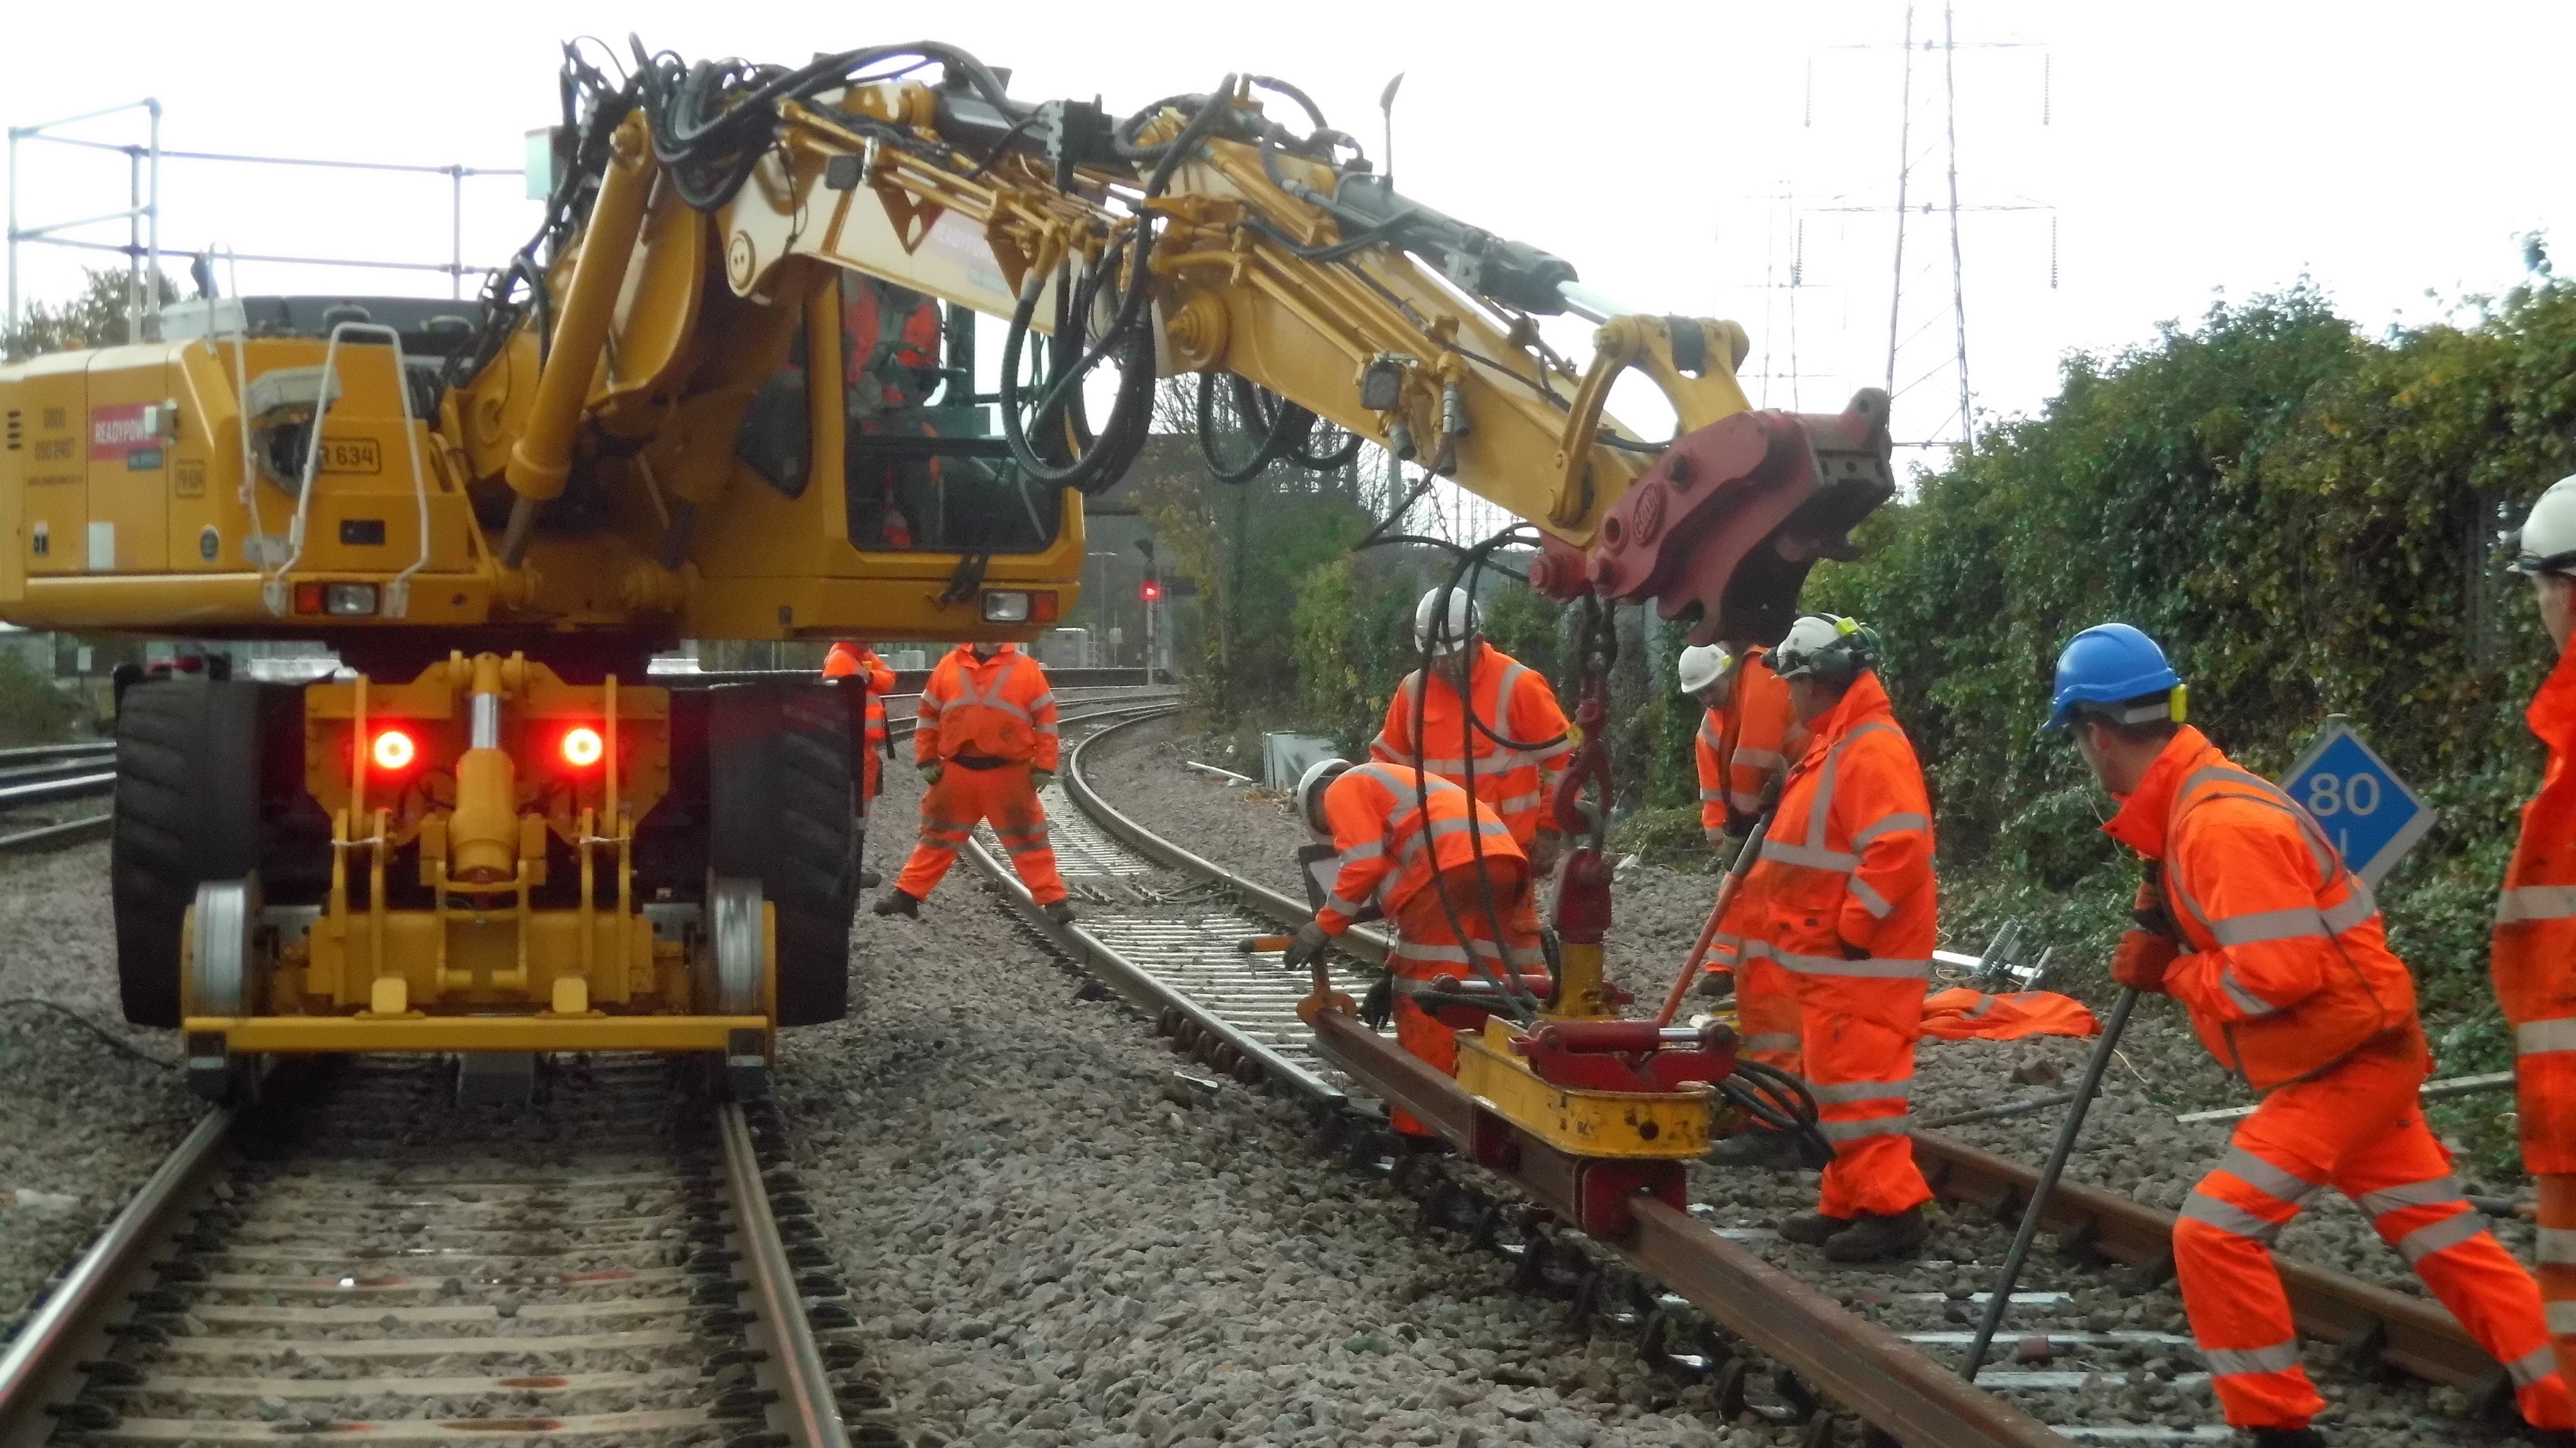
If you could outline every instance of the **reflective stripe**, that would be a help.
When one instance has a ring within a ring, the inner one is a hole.
[[[2219,983],[2223,992],[2249,1017],[2257,1018],[2275,1013],[2277,1008],[2250,994],[2238,980],[2232,968],[2223,966],[2219,974]]]
[[[1877,978],[1929,978],[1931,963],[1928,959],[1914,960],[1868,958],[1856,960],[1833,956],[1804,955],[1771,949],[1768,953],[1786,969],[1802,974],[1851,976]]]
[[[1928,831],[1931,827],[1928,819],[1919,814],[1907,812],[1888,815],[1855,833],[1851,841],[1852,850],[1858,851],[1874,840],[1888,834],[1913,831]]]
[[[1969,1019],[1981,1018],[1992,1010],[1998,1002],[1999,998],[1990,994],[1979,995],[1977,1004],[1964,1013],[1964,1018]]]
[[[2453,1176],[2446,1174],[2440,1177],[2406,1184],[2362,1194],[2355,1202],[2369,1215],[2376,1217],[2405,1207],[2438,1206],[2462,1201],[2460,1185]]]
[[[1800,1037],[1794,1033],[1757,1033],[1742,1038],[1742,1047],[1747,1050],[1794,1051],[1801,1047]]]
[[[1739,748],[1732,753],[1731,762],[1737,767],[1747,767],[1769,772],[1783,768],[1787,762],[1782,754],[1775,751]]]
[[[2223,1232],[2267,1244],[2273,1241],[2286,1223],[2267,1220],[2245,1209],[2195,1189],[2186,1199],[2178,1215],[2183,1219],[2195,1221]]]
[[[1006,853],[1016,856],[1051,852],[1051,847],[1045,839],[1015,844],[1005,843]]]
[[[1056,701],[1051,688],[1044,691],[1038,696],[1027,703],[1025,707],[1033,712],[1045,707],[1054,705]]]
[[[2320,913],[2328,932],[2339,935],[2366,923],[2379,913],[2375,900],[2358,876],[2349,878],[2354,888],[2352,894],[2342,903],[2324,908]]]
[[[2555,920],[2576,916],[2576,885],[2514,886],[2502,891],[2495,920],[2499,925],[2525,921]]]
[[[2576,1265],[2576,1229],[2541,1227],[2535,1231],[2535,1249],[2537,1262],[2548,1265]]]
[[[1901,1079],[1844,1083],[1830,1085],[1816,1084],[1810,1086],[1811,1096],[1820,1104],[1833,1104],[1882,1099],[1908,1100],[1914,1077],[1909,1076]]]
[[[2558,1369],[2554,1345],[2545,1344],[2530,1353],[2504,1365],[2516,1388],[2528,1388],[2546,1379]]]
[[[1371,840],[1356,844],[1341,852],[1338,857],[1341,863],[1345,865],[1383,856],[1385,852],[1383,840]]]
[[[1335,894],[1330,894],[1326,900],[1326,908],[1348,916],[1355,916],[1364,907],[1364,902],[1355,902]]]
[[[1743,947],[1743,956],[1747,959],[1767,959],[1774,958],[1776,953],[1767,942],[1760,939],[1747,939]]]
[[[2297,1340],[2293,1339],[2265,1347],[2249,1349],[2202,1348],[2202,1354],[2212,1376],[2228,1376],[2267,1372],[2285,1372],[2302,1365]]]
[[[1912,1123],[1909,1114],[1852,1121],[1820,1121],[1817,1126],[1818,1132],[1830,1141],[1844,1141],[1891,1135],[1904,1135],[1910,1132]]]
[[[2247,1184],[2289,1205],[2296,1206],[2322,1188],[2322,1184],[2311,1181],[2239,1147],[2232,1146],[2218,1167]]]
[[[2545,1305],[2546,1324],[2548,1331],[2557,1336],[2576,1336],[2576,1300],[2548,1301]]]
[[[2530,1055],[2576,1050],[2576,1018],[2558,1018],[2523,1023],[2516,1030],[2516,1055]]]
[[[1759,796],[1739,791],[1730,790],[1727,796],[1727,803],[1740,812],[1747,814],[1757,813],[1762,807],[1763,799]]]
[[[1533,751],[1530,756],[1542,764],[1572,752],[1574,745],[1570,739],[1561,739],[1557,742]]]
[[[1727,800],[1727,792],[1721,789],[1703,788],[1698,793],[1699,800],[1703,803],[1721,803]]]
[[[2240,945],[2295,938],[2324,937],[2328,934],[2320,911],[2312,905],[2278,910],[2248,913],[2208,922],[2216,943],[2221,946]]]
[[[2426,1257],[2486,1234],[2485,1218],[2463,1205],[2463,1209],[2457,1214],[2409,1233],[2392,1243],[2411,1265]]]
[[[1504,798],[1495,802],[1492,807],[1498,812],[1506,815],[1538,810],[1543,796],[1536,792]]]
[[[1463,832],[1472,825],[1485,837],[1509,838],[1510,832],[1500,821],[1480,812],[1474,819],[1456,818],[1435,820],[1430,823],[1427,834],[1434,839]]]
[[[1760,859],[1847,874],[1858,867],[1859,859],[1856,855],[1812,848],[1802,844],[1790,844],[1766,838]]]
[[[1850,895],[1856,900],[1875,918],[1884,919],[1892,913],[1893,905],[1864,880],[1855,877],[1848,882],[1847,888]]]

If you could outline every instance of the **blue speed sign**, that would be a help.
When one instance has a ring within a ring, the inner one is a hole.
[[[2333,720],[2282,781],[2281,788],[2311,816],[2342,855],[2348,867],[2374,887],[2434,824],[2436,815],[2376,752],[2339,720]]]

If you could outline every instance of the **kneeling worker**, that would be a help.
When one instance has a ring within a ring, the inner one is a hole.
[[[916,762],[925,781],[918,845],[894,886],[873,908],[875,914],[918,917],[918,907],[944,876],[976,825],[989,819],[1032,897],[1052,920],[1070,920],[1073,912],[1048,839],[1048,824],[1036,792],[1052,780],[1060,758],[1056,703],[1040,666],[1010,643],[958,645],[935,666],[916,707]]]
[[[1372,900],[1393,924],[1394,943],[1387,963],[1395,978],[1394,1018],[1399,1041],[1410,1054],[1453,1074],[1458,1056],[1454,1030],[1413,999],[1442,975],[1464,985],[1517,974],[1536,996],[1547,992],[1544,958],[1533,924],[1527,857],[1500,819],[1456,785],[1405,766],[1377,763],[1355,766],[1334,758],[1314,764],[1300,781],[1296,803],[1309,830],[1340,855],[1339,871],[1326,904],[1295,935],[1285,958],[1293,968],[1311,963]],[[1391,1125],[1409,1136],[1433,1137],[1431,1128],[1396,1110]]]
[[[2185,692],[2158,645],[2134,627],[2110,623],[2077,634],[2058,661],[2050,728],[2067,729],[2094,776],[2122,807],[2104,830],[2150,862],[2132,928],[2119,944],[2113,974],[2122,984],[2179,1000],[2206,1048],[2264,1098],[2181,1208],[2173,1245],[2179,1288],[2226,1419],[2265,1448],[2311,1448],[2326,1441],[2308,1423],[2325,1405],[2305,1375],[2292,1314],[2269,1245],[2315,1193],[2331,1185],[2354,1201],[2483,1349],[2505,1365],[2529,1423],[2563,1433],[2575,1420],[2551,1349],[2537,1286],[2464,1199],[2417,1100],[2431,1062],[2407,965],[2389,950],[2376,904],[2313,821],[2275,786],[2238,766],[2183,720]]]
[[[1834,1261],[1862,1262],[1907,1255],[1920,1248],[1928,1232],[1922,1209],[1932,1193],[1915,1164],[1910,1136],[1910,1094],[1936,927],[1936,888],[1928,795],[1918,760],[1875,673],[1877,636],[1847,618],[1808,614],[1796,620],[1772,657],[1811,743],[1788,773],[1761,855],[1745,884],[1765,905],[1770,956],[1788,977],[1797,998],[1806,1079],[1818,1104],[1821,1132],[1835,1152],[1823,1171],[1819,1208],[1781,1223],[1782,1237],[1821,1248]]]

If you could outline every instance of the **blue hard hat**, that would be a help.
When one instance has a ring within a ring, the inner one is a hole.
[[[2156,642],[2140,630],[2127,624],[2113,623],[2091,627],[2077,634],[2061,654],[2056,668],[2052,712],[2045,728],[2063,729],[2080,705],[2109,705],[2180,687],[2181,680]]]

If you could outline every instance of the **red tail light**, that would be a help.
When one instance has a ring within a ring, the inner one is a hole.
[[[389,772],[398,772],[408,768],[416,759],[418,754],[417,744],[409,734],[399,729],[386,729],[376,734],[371,745],[371,760],[377,769]]]
[[[577,768],[587,768],[596,764],[603,758],[605,750],[603,737],[595,730],[585,726],[572,729],[564,735],[560,748],[561,755],[567,763]]]

